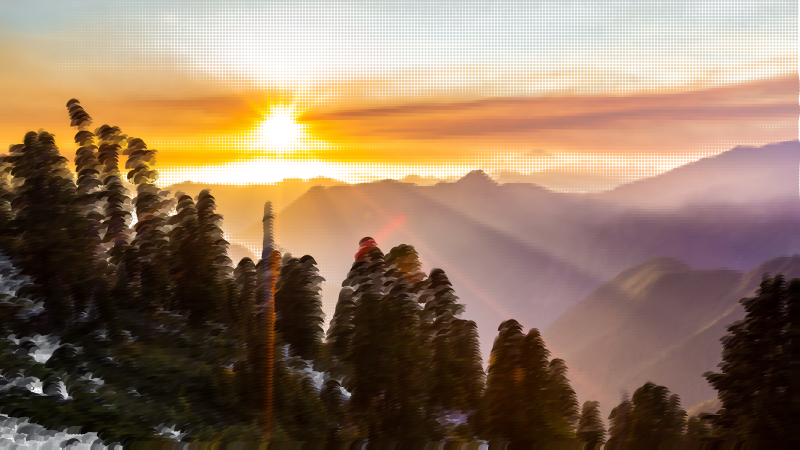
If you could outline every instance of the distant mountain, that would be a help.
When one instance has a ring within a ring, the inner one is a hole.
[[[797,156],[800,144],[794,141],[757,148],[742,147],[603,194],[560,194],[531,183],[498,183],[482,171],[475,171],[454,182],[441,182],[429,187],[389,180],[355,185],[314,186],[278,212],[274,229],[278,248],[296,255],[312,254],[327,282],[323,288],[325,311],[332,314],[341,283],[350,267],[360,238],[371,235],[385,252],[402,243],[414,245],[420,254],[426,271],[438,266],[447,272],[467,309],[465,316],[478,322],[484,354],[488,355],[500,321],[514,317],[526,327],[547,328],[557,318],[623,270],[654,258],[674,258],[698,270],[724,267],[731,270],[713,272],[722,279],[776,257],[800,253],[800,206]],[[240,226],[237,233],[228,228],[230,242],[246,246],[257,255],[262,237],[261,214],[264,196],[234,203],[251,217],[249,226]],[[228,191],[219,194],[216,186],[213,190],[221,206]],[[653,202],[663,201],[669,208],[653,208]],[[224,187],[232,192],[244,188]]]
[[[705,158],[682,166],[660,175],[626,184],[593,196],[601,200],[650,209],[672,209],[693,204],[700,205],[725,203],[757,205],[764,202],[778,202],[797,199],[800,194],[798,175],[800,171],[800,141],[794,140],[757,147],[740,146],[713,157]]]
[[[572,307],[543,332],[544,339],[555,356],[566,359],[570,372],[570,378],[580,398],[600,401],[606,415],[619,402],[621,390],[632,392],[647,381],[667,386],[672,392],[680,395],[685,409],[713,399],[717,394],[701,375],[706,372],[718,370],[722,349],[720,341],[730,324],[744,317],[744,310],[738,300],[754,294],[764,274],[783,274],[788,278],[800,277],[800,255],[769,260],[746,273],[729,270],[696,270],[675,259],[653,259],[620,272],[581,302]]]

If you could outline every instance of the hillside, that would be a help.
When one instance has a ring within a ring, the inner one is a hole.
[[[606,412],[617,404],[622,389],[631,392],[648,380],[666,386],[681,396],[685,408],[713,399],[716,394],[701,375],[708,371],[715,371],[721,359],[721,340],[729,325],[745,315],[739,300],[754,294],[763,275],[782,273],[789,278],[800,277],[800,255],[776,258],[761,264],[746,273],[729,270],[695,270],[675,259],[654,259],[622,271],[560,317],[542,333],[555,355],[568,361],[574,386],[580,398],[598,399]]]
[[[323,286],[324,308],[330,317],[340,285],[350,267],[359,239],[371,235],[385,252],[402,243],[413,244],[423,256],[424,271],[440,266],[448,273],[467,308],[466,316],[479,324],[484,355],[488,355],[498,323],[513,316],[527,327],[544,328],[619,272],[654,258],[675,258],[696,269],[725,268],[744,272],[768,259],[800,253],[800,197],[788,195],[788,185],[798,186],[797,163],[791,171],[785,168],[800,146],[795,140],[761,148],[740,148],[601,195],[561,194],[530,183],[498,183],[479,170],[455,182],[443,182],[429,187],[395,181],[312,188],[278,213],[274,229],[279,248],[297,255],[313,254],[327,283]],[[754,174],[752,180],[768,180],[772,187],[743,198],[729,188],[748,166]],[[242,232],[230,235],[229,240],[258,251],[262,230],[259,215]],[[624,197],[622,193],[640,190],[677,207],[654,210],[637,204],[635,196]],[[261,205],[252,205],[250,210],[260,213]],[[706,188],[690,190],[683,185],[701,186]],[[776,155],[777,161],[759,156]]]

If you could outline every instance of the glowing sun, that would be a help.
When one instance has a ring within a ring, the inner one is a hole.
[[[306,125],[300,124],[296,122],[296,118],[299,114],[293,106],[280,106],[276,105],[271,108],[265,116],[264,120],[258,125],[254,133],[254,144],[260,147],[269,148],[280,151],[285,151],[302,145],[308,138],[306,131]]]

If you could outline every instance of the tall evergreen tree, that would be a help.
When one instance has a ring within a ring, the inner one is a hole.
[[[238,330],[244,345],[240,348],[240,352],[234,363],[234,374],[241,404],[248,405],[248,410],[252,411],[257,408],[257,404],[253,401],[254,395],[252,391],[257,382],[255,368],[250,353],[257,344],[257,331],[256,312],[258,281],[256,271],[256,266],[250,258],[243,258],[236,267],[235,274],[238,294],[238,298],[234,297],[235,302],[231,305],[229,310],[234,328]]]
[[[554,404],[551,414],[553,427],[556,436],[560,438],[569,438],[574,436],[575,428],[580,417],[580,412],[576,395],[569,382],[567,375],[567,368],[564,360],[557,358],[551,361],[549,365],[549,371],[552,393]]]
[[[384,256],[372,238],[366,237],[360,241],[355,261],[342,285],[338,301],[327,334],[326,345],[329,356],[341,359],[350,352],[349,346],[352,341],[354,330],[354,326],[352,322],[357,300],[366,290],[361,287],[368,286],[380,296],[382,279],[386,271],[385,267]]]
[[[148,149],[145,143],[140,138],[128,139],[128,145],[124,152],[128,157],[125,168],[130,169],[126,177],[136,185],[137,195],[133,201],[137,218],[137,222],[134,227],[136,233],[133,243],[140,287],[139,292],[139,307],[149,310],[166,306],[170,296],[168,240],[167,232],[168,222],[168,210],[173,204],[166,193],[159,190],[155,185],[158,175],[150,166],[155,163],[155,150]]]
[[[346,399],[342,391],[340,383],[334,379],[329,379],[324,383],[320,392],[320,399],[324,409],[326,420],[325,424],[324,437],[325,441],[338,441],[341,437],[343,425],[345,421],[345,415]]]
[[[350,415],[356,423],[364,436],[370,439],[385,439],[383,432],[380,411],[385,410],[385,389],[393,381],[392,374],[389,370],[389,357],[387,350],[391,344],[391,331],[386,325],[385,309],[381,306],[381,295],[373,289],[372,284],[364,284],[360,287],[364,292],[358,297],[352,320],[354,332],[344,361],[352,367],[352,378],[345,380],[345,387],[352,395],[348,404]]]
[[[626,441],[630,439],[632,427],[631,420],[631,414],[633,407],[631,400],[628,394],[624,393],[621,401],[619,405],[613,408],[609,416],[609,435],[608,444],[617,443]]]
[[[317,359],[322,343],[323,332],[322,325],[324,321],[320,294],[322,278],[316,265],[316,261],[311,256],[307,255],[299,259],[293,258],[286,260],[281,268],[276,288],[275,300],[276,316],[276,330],[289,346],[289,356],[298,356],[306,360]]]
[[[677,396],[672,396],[666,387],[657,385],[651,382],[647,382],[635,392],[632,398],[632,409],[630,413],[631,428],[630,439],[638,441],[655,441],[653,442],[676,440],[680,438],[683,432],[685,411],[680,410],[680,403]]]
[[[773,278],[765,277],[755,297],[741,300],[746,312],[745,319],[730,326],[723,342],[721,373],[705,373],[705,377],[718,392],[723,407],[714,423],[727,438],[774,440],[800,439],[795,423],[800,415],[800,382],[798,376],[797,307],[800,282],[794,280],[787,289],[783,276],[779,275]]]
[[[696,416],[693,416],[688,418],[686,431],[685,435],[687,440],[692,441],[702,441],[711,438],[711,429],[705,421]]]
[[[555,426],[562,425],[559,394],[552,378],[548,359],[550,354],[538,330],[534,328],[529,331],[520,345],[519,361],[515,376],[519,386],[517,404],[513,409],[514,413],[518,415],[519,428],[513,437],[514,439],[534,441],[548,441],[559,437],[559,430]]]
[[[499,333],[493,344],[488,367],[486,388],[482,409],[479,414],[473,419],[480,435],[487,439],[516,439],[521,428],[521,415],[518,408],[520,395],[518,385],[523,376],[523,371],[518,365],[520,349],[525,336],[522,331],[522,326],[515,320],[511,319],[501,323],[498,329]]]
[[[415,289],[422,285],[421,294],[416,297],[425,306],[420,315],[420,323],[422,336],[431,350],[431,379],[428,383],[432,408],[446,415],[451,411],[473,412],[478,409],[483,392],[485,377],[477,341],[477,331],[474,322],[464,320],[457,317],[464,311],[464,305],[458,303],[458,299],[444,271],[440,269],[433,269],[428,278],[416,283]]]
[[[11,172],[15,179],[14,197],[11,206],[16,212],[9,226],[18,237],[13,247],[13,263],[24,276],[30,277],[32,283],[24,289],[24,294],[33,300],[45,302],[44,318],[50,331],[66,331],[76,314],[84,306],[87,279],[92,270],[92,242],[86,231],[89,224],[76,203],[77,192],[74,182],[63,158],[56,147],[53,136],[46,132],[35,133],[31,132],[25,135],[24,144],[12,146],[7,161],[13,165]]]
[[[455,403],[455,409],[472,412],[479,408],[480,400],[483,395],[486,379],[481,356],[477,326],[473,320],[456,319],[451,325],[449,334],[454,356],[453,372],[459,381],[460,391],[460,396]]]
[[[579,439],[588,443],[590,450],[597,448],[605,441],[606,430],[599,411],[599,402],[593,401],[585,401],[582,407],[576,435]]]
[[[0,157],[0,253],[6,257],[13,252],[13,248],[15,233],[12,227],[12,221],[14,214],[13,209],[11,205],[14,197],[13,190],[11,183],[13,179],[10,173],[12,169],[12,165],[7,162],[5,157]]]
[[[202,279],[197,281],[203,284],[205,308],[203,315],[204,320],[213,320],[219,322],[224,318],[227,293],[225,283],[232,273],[231,262],[227,255],[228,242],[224,238],[221,226],[222,218],[216,211],[216,202],[209,190],[204,190],[199,193],[196,204],[198,232],[196,239],[200,267],[198,274]]]
[[[381,300],[381,305],[385,311],[384,316],[391,325],[389,340],[390,346],[385,350],[389,372],[395,374],[391,383],[385,387],[385,404],[388,408],[384,413],[384,435],[394,440],[417,440],[424,441],[441,438],[436,420],[435,411],[431,410],[427,390],[430,354],[420,335],[419,313],[420,305],[409,296],[410,282],[401,274],[398,276],[387,276],[387,283],[390,290]]]
[[[427,276],[421,271],[422,265],[419,259],[419,254],[412,245],[402,244],[392,249],[386,256],[385,260],[388,268],[394,268],[406,279],[413,285],[424,280]]]

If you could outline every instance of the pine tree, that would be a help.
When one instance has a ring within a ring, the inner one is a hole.
[[[14,197],[13,190],[11,183],[13,178],[10,174],[12,167],[6,160],[5,155],[0,158],[0,255],[7,256],[13,252],[14,239],[16,234],[12,227],[12,221],[14,214],[13,209],[11,205]]]
[[[16,212],[9,226],[20,238],[13,244],[12,261],[24,276],[30,277],[33,282],[22,291],[31,299],[44,301],[44,314],[47,330],[62,332],[67,330],[85,304],[88,279],[93,267],[91,247],[92,243],[86,232],[89,224],[76,203],[76,187],[66,164],[66,159],[59,154],[52,135],[46,132],[26,134],[23,144],[12,146],[8,162],[12,164],[11,174],[15,179],[14,197],[11,206]]]
[[[550,354],[538,330],[534,328],[528,332],[520,346],[519,361],[515,376],[519,386],[517,402],[518,406],[513,409],[518,416],[519,428],[512,439],[532,441],[548,441],[558,437],[558,430],[554,427],[561,422],[560,400],[556,386],[552,378],[548,359]]]
[[[329,379],[324,383],[320,392],[320,399],[324,409],[326,420],[324,435],[325,441],[336,441],[340,439],[345,418],[345,407],[346,399],[341,389],[340,383],[334,379]]]
[[[444,271],[440,269],[433,269],[430,276],[426,281],[422,298],[426,300],[425,308],[421,316],[421,325],[422,337],[430,348],[432,359],[430,390],[433,407],[441,411],[469,409],[466,400],[466,387],[461,384],[469,379],[459,378],[462,363],[457,356],[458,348],[456,340],[455,321],[464,309],[463,305],[457,303],[458,299]]]
[[[140,138],[128,139],[128,145],[124,152],[128,157],[126,168],[131,169],[126,177],[137,186],[137,195],[133,201],[137,219],[134,229],[136,233],[133,243],[140,287],[139,292],[139,307],[150,311],[167,306],[170,295],[170,287],[168,270],[169,262],[167,229],[168,223],[168,210],[174,205],[166,192],[161,191],[154,185],[159,175],[149,166],[155,163],[155,150],[148,149],[145,143]]]
[[[688,419],[685,436],[688,441],[700,441],[708,439],[711,437],[711,429],[703,420],[696,416],[693,416]]]
[[[385,351],[389,373],[396,374],[385,390],[385,404],[388,408],[384,415],[382,427],[384,430],[383,435],[392,440],[414,440],[427,441],[441,438],[435,416],[435,412],[430,407],[427,389],[430,355],[420,335],[419,312],[420,308],[418,302],[414,301],[409,293],[411,285],[402,274],[397,277],[387,275],[385,285],[389,291],[381,300],[381,305],[391,333],[388,337],[389,346]]]
[[[389,356],[387,350],[391,344],[391,330],[384,324],[391,318],[385,317],[385,310],[381,304],[381,295],[366,284],[361,286],[364,292],[358,298],[352,320],[354,331],[348,351],[343,360],[352,367],[352,378],[345,380],[345,387],[352,395],[348,404],[350,414],[363,434],[370,439],[384,439],[381,417],[379,411],[386,411],[385,396],[386,387],[393,381],[393,374],[389,370]]]
[[[225,283],[232,273],[231,262],[227,255],[228,242],[224,239],[221,225],[222,217],[215,213],[216,202],[209,190],[204,190],[199,193],[196,204],[198,232],[196,243],[199,257],[203,259],[197,262],[200,264],[198,275],[203,286],[205,307],[207,309],[200,314],[203,320],[210,320],[221,322],[225,315],[226,293]]]
[[[522,379],[523,372],[518,365],[519,355],[521,344],[525,337],[522,331],[522,326],[514,319],[502,322],[498,329],[499,333],[492,348],[488,367],[486,391],[484,396],[482,409],[477,417],[473,419],[480,436],[486,439],[516,439],[521,428],[519,383]]]
[[[613,408],[609,416],[609,435],[608,444],[617,443],[626,441],[630,439],[632,427],[631,420],[631,414],[633,405],[627,393],[624,393],[621,401],[619,405]]]
[[[124,260],[130,241],[130,232],[128,228],[131,216],[129,209],[130,199],[127,194],[127,190],[123,184],[119,167],[119,161],[121,145],[127,138],[118,127],[103,125],[95,131],[100,143],[97,158],[101,166],[101,175],[104,188],[99,194],[100,199],[105,200],[105,218],[103,222],[104,233],[103,242],[112,244],[110,255],[113,262],[119,264]]]
[[[461,397],[457,399],[455,409],[474,411],[479,408],[480,400],[483,395],[486,379],[481,356],[477,326],[474,321],[461,319],[457,319],[451,324],[450,333],[454,358],[453,371],[459,381]]]
[[[789,282],[786,291],[784,313],[785,325],[778,365],[778,389],[782,396],[779,400],[780,404],[776,408],[775,426],[786,439],[800,440],[796,425],[796,420],[800,415],[800,279],[794,279]]]
[[[298,356],[306,360],[317,359],[322,343],[323,330],[322,325],[324,321],[320,294],[322,278],[316,265],[316,261],[311,256],[307,255],[299,259],[293,258],[284,261],[276,287],[275,301],[276,313],[276,330],[289,346],[289,356]]]
[[[412,245],[402,244],[392,249],[386,256],[385,260],[388,269],[394,268],[413,285],[418,282],[423,281],[426,277],[424,273],[421,269],[422,266],[417,251]]]
[[[327,332],[326,341],[326,346],[327,352],[331,357],[340,358],[347,354],[354,330],[352,323],[352,316],[355,309],[355,299],[354,290],[350,287],[343,287],[340,292],[333,317]]]
[[[579,439],[588,443],[590,449],[598,448],[605,440],[606,431],[599,410],[599,402],[593,401],[585,401],[582,407],[576,435]]]
[[[551,361],[549,365],[549,372],[553,394],[554,406],[551,413],[553,430],[555,434],[558,438],[570,438],[575,436],[575,427],[580,417],[580,412],[576,395],[569,382],[567,375],[567,368],[564,360],[556,358]]]
[[[635,392],[632,398],[632,409],[630,413],[631,428],[630,439],[640,441],[650,441],[655,442],[677,440],[682,436],[685,412],[680,409],[680,403],[676,396],[672,396],[666,387],[657,385],[651,382],[647,382]]]
[[[723,340],[721,373],[705,373],[705,377],[718,392],[723,408],[715,419],[715,426],[720,429],[724,437],[766,440],[800,439],[795,423],[800,411],[798,396],[800,385],[798,381],[797,324],[797,300],[800,289],[800,282],[794,282],[787,288],[782,275],[773,278],[765,277],[755,297],[741,300],[746,312],[745,320],[732,324],[728,329],[729,333]]]
[[[98,191],[102,188],[103,184],[100,178],[102,167],[98,159],[97,152],[98,148],[95,144],[95,134],[88,129],[92,122],[91,118],[82,107],[77,99],[72,99],[67,104],[73,126],[77,127],[79,131],[75,134],[75,143],[81,145],[76,152],[75,162],[77,176],[77,197],[76,201],[81,207],[88,220],[90,236],[95,240],[95,245],[99,246],[101,225],[103,218],[102,209],[98,207],[99,200]]]
[[[680,398],[676,393],[669,396],[667,413],[674,435],[677,436],[684,434],[687,423],[687,413],[681,406]]]
[[[103,258],[105,251],[101,244],[102,223],[104,219],[103,203],[100,193],[103,186],[100,176],[103,169],[98,159],[98,148],[95,144],[95,134],[88,129],[93,121],[80,104],[77,99],[72,99],[66,104],[70,115],[72,125],[78,128],[75,138],[75,143],[81,146],[76,151],[75,161],[77,177],[77,192],[76,203],[87,220],[87,226],[86,235],[93,254],[96,258],[95,262],[96,266],[90,269],[87,279],[86,288],[80,296],[87,302],[93,302],[94,309],[104,311],[105,318],[114,308],[110,305],[100,305],[101,300],[107,302],[110,294],[109,282],[107,278],[107,261]],[[84,306],[79,304],[77,310],[79,315]]]
[[[234,366],[234,372],[241,402],[249,407],[252,412],[257,406],[252,389],[257,382],[255,378],[256,374],[251,354],[257,345],[258,335],[258,325],[256,321],[256,312],[258,281],[255,263],[249,258],[243,258],[239,263],[234,272],[237,288],[232,294],[238,293],[238,298],[234,298],[235,303],[230,306],[233,328],[238,331],[238,335],[245,346],[240,348],[240,352]]]
[[[359,250],[356,255],[356,259],[343,283],[334,313],[327,333],[326,344],[328,356],[334,358],[342,359],[349,353],[354,331],[352,320],[358,298],[366,289],[360,289],[362,285],[375,286],[376,280],[379,287],[382,283],[382,278],[386,271],[384,260],[384,256],[372,238],[366,237],[359,242]],[[380,293],[380,287],[376,292]]]

